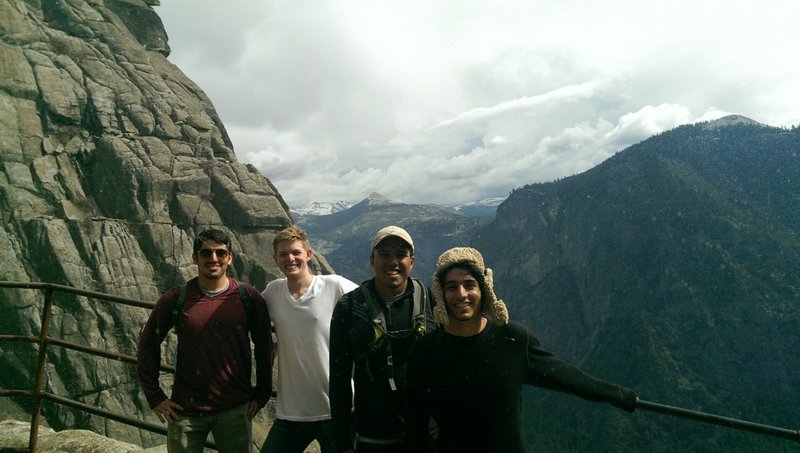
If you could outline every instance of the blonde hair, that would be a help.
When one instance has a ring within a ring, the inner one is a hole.
[[[278,232],[273,240],[273,251],[276,252],[280,242],[289,241],[300,241],[306,250],[311,250],[310,242],[307,234],[303,229],[296,225],[293,225]]]

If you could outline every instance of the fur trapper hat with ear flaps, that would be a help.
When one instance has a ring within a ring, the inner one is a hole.
[[[504,325],[508,323],[509,317],[507,309],[503,301],[497,299],[493,289],[493,274],[491,269],[486,267],[481,253],[474,248],[466,247],[455,247],[444,252],[438,259],[432,281],[432,290],[436,304],[433,310],[435,322],[439,325],[447,326],[448,316],[444,301],[443,288],[440,281],[446,272],[458,264],[467,264],[476,269],[480,275],[473,275],[478,281],[482,291],[481,309],[493,322],[499,325]]]

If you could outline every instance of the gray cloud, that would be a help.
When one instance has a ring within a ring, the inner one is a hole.
[[[794,21],[800,11],[798,2],[772,0],[744,5],[714,0],[699,3],[682,0],[655,5],[617,0],[602,3],[513,1],[500,4],[474,0],[452,0],[443,2],[267,0],[164,0],[156,10],[164,20],[174,54],[169,58],[202,87],[218,108],[240,159],[254,164],[276,185],[290,205],[299,206],[312,201],[360,200],[374,190],[400,202],[452,204],[508,194],[512,189],[530,183],[548,181],[585,171],[626,147],[677,125],[718,118],[729,111],[781,127],[800,123],[796,101],[800,96],[800,62],[791,57]]]

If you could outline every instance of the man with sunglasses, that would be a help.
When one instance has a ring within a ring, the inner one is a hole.
[[[410,276],[415,259],[413,241],[407,231],[397,226],[389,226],[382,229],[373,237],[369,261],[375,276],[340,299],[334,310],[331,326],[330,371],[330,394],[332,418],[338,451],[378,452],[385,453],[404,452],[406,389],[406,362],[411,345],[421,336],[434,328],[431,306],[433,299],[429,289]]]
[[[227,271],[233,259],[230,236],[217,228],[200,232],[194,241],[192,258],[199,274],[184,285],[172,288],[160,297],[140,335],[137,352],[139,378],[148,403],[160,421],[167,424],[167,447],[170,452],[201,452],[210,432],[219,451],[249,453],[252,442],[251,420],[270,398],[272,389],[272,341],[269,315],[265,301],[255,288],[228,276]],[[172,327],[177,335],[176,371],[171,397],[166,396],[159,383],[159,367],[161,363],[161,344]],[[256,386],[251,385],[251,340],[255,357]]]

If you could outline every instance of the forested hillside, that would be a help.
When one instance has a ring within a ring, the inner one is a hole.
[[[631,147],[585,173],[551,183],[525,186],[515,191],[499,208],[496,219],[473,240],[495,270],[497,293],[507,301],[513,317],[531,327],[547,347],[599,377],[636,389],[643,399],[794,429],[800,420],[800,410],[794,402],[800,398],[800,359],[796,352],[800,343],[800,143],[800,131],[767,127],[737,116],[715,122],[679,127]],[[797,448],[795,443],[640,411],[632,414],[541,389],[526,395],[526,424],[531,444],[535,451],[728,451],[772,451]]]

